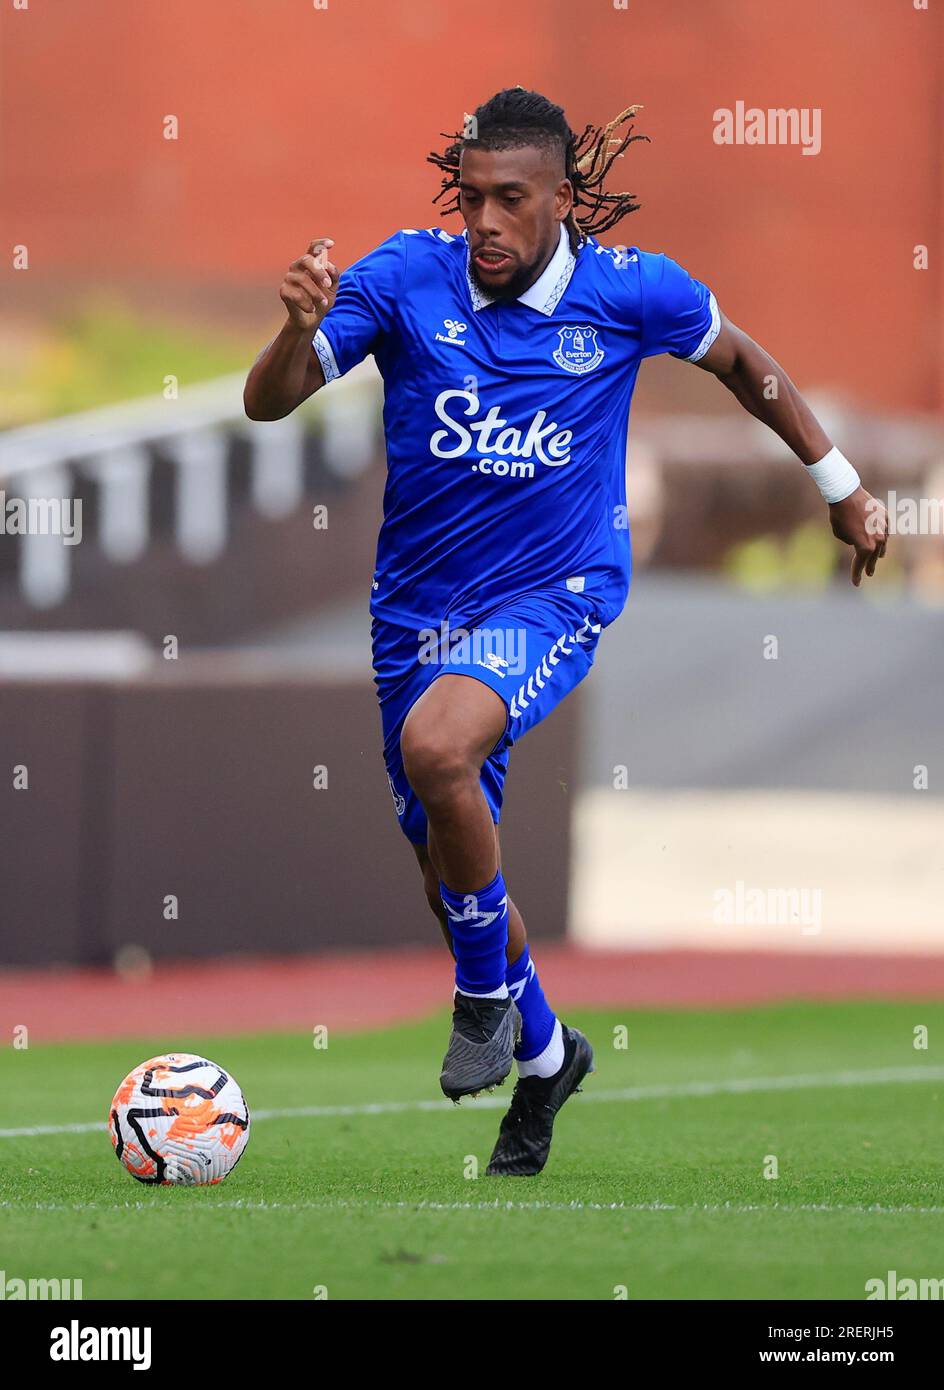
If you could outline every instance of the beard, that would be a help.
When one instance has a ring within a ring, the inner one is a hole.
[[[509,279],[499,286],[484,283],[474,263],[470,258],[469,265],[470,273],[479,290],[493,300],[500,302],[514,301],[538,278],[542,257],[532,263],[513,272]]]

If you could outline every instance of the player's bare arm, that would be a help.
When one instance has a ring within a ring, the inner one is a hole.
[[[718,377],[746,410],[774,430],[807,467],[814,467],[831,453],[833,445],[786,372],[762,347],[722,315],[719,335],[697,365]],[[859,586],[863,574],[873,576],[879,559],[885,554],[887,539],[887,519],[884,507],[850,476],[851,491],[844,498],[828,503],[831,526],[835,537],[854,548],[851,576],[853,585]]]
[[[326,256],[334,242],[329,238],[316,238],[310,244],[307,252],[291,263],[280,286],[279,295],[287,311],[286,322],[273,340],[262,350],[249,373],[244,391],[244,404],[247,416],[253,420],[268,421],[284,418],[324,385],[324,375],[317,356],[312,347],[312,339],[335,300],[339,277],[336,267]]]

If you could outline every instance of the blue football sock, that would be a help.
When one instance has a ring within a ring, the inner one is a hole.
[[[526,944],[522,954],[514,963],[507,966],[505,978],[508,989],[520,1012],[522,1021],[521,1037],[513,1055],[519,1062],[530,1061],[545,1052],[555,1034],[556,1016],[548,1005]]]
[[[456,989],[465,994],[500,998],[508,995],[505,979],[508,933],[508,908],[507,889],[500,871],[489,884],[475,893],[455,893],[440,880],[440,892],[452,937],[456,962]]]

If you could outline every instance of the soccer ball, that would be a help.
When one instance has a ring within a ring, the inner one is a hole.
[[[132,1176],[143,1183],[170,1185],[198,1185],[219,1183],[233,1170],[248,1142],[250,1121],[247,1104],[236,1081],[216,1064],[192,1054],[170,1054],[150,1059],[134,1069],[119,1086],[110,1107],[109,1128],[116,1155]]]

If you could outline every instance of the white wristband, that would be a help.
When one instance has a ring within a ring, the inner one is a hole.
[[[860,479],[855,469],[835,445],[820,461],[812,465],[808,465],[806,470],[813,479],[827,503],[834,503],[842,501],[852,494],[860,485]]]

